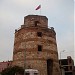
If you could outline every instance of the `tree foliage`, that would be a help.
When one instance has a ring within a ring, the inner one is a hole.
[[[14,74],[18,75],[17,74],[23,75],[24,71],[25,70],[21,67],[15,66],[11,67],[9,67],[5,69],[1,72],[1,75],[16,75]]]

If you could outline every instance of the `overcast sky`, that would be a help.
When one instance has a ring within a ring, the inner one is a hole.
[[[14,37],[15,29],[18,29],[23,23],[25,15],[26,16],[30,14],[37,15],[35,14],[40,15],[40,10],[35,10],[36,7],[41,4],[41,15],[47,16],[48,20],[48,23],[49,27],[54,27],[55,30],[57,35],[56,38],[57,38],[57,42],[59,54],[59,58],[60,56],[60,51],[61,53],[61,58],[67,58],[67,56],[72,56],[73,60],[74,58],[74,0],[0,0],[0,61],[3,61],[12,60],[13,54]],[[65,50],[64,52],[62,51]]]

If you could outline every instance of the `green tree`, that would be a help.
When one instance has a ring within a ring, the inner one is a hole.
[[[13,67],[9,67],[5,69],[1,72],[1,75],[16,75],[14,74],[18,75],[17,74],[23,75],[24,73],[24,69],[22,67],[14,66]]]

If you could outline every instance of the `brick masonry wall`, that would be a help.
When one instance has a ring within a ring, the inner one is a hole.
[[[59,67],[58,56],[57,47],[56,38],[56,34],[54,30],[52,29],[47,28],[47,22],[46,23],[45,25],[44,23],[44,29],[43,26],[44,21],[43,23],[42,21],[42,25],[40,28],[39,26],[35,27],[34,24],[33,25],[30,20],[32,17],[31,15],[30,17],[26,17],[25,20],[25,24],[29,26],[28,27],[26,26],[25,28],[25,26],[20,29],[19,30],[15,32],[14,48],[13,55],[13,65],[17,65],[23,67],[24,67],[24,59],[26,60],[25,63],[26,67],[25,65],[26,69],[30,67],[30,68],[39,70],[39,75],[47,75],[47,60],[50,59],[53,61],[53,71],[52,75],[60,75],[60,71]],[[38,45],[41,45],[42,47],[42,51],[38,51]],[[40,37],[38,37],[37,32],[42,32],[42,36]],[[45,17],[41,18],[45,21],[45,20],[47,21],[47,18],[43,18]],[[37,16],[35,17],[33,16],[34,17],[33,21],[37,20],[35,19]],[[32,28],[31,24],[34,26]],[[37,19],[38,21],[39,16]],[[41,23],[41,20],[40,21]]]
[[[42,16],[34,15],[31,15],[24,17],[24,21],[25,27],[34,26],[35,24],[34,25],[35,22],[33,21],[39,21],[38,27],[39,26],[44,27],[48,27],[48,20],[46,16]]]

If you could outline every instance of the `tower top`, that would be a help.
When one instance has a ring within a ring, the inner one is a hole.
[[[41,19],[44,18],[48,20],[49,19],[45,16],[39,15],[28,15],[23,18],[28,18],[32,17],[30,18],[34,17],[32,18],[40,17]]]
[[[48,25],[48,18],[46,16],[36,15],[27,15],[29,16],[25,16],[24,19],[24,26],[27,27],[33,27],[31,26],[35,27],[33,26],[38,27],[46,27],[47,29]]]

